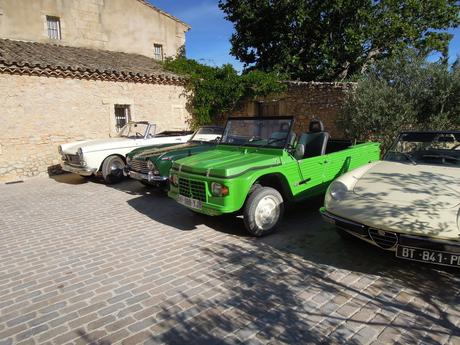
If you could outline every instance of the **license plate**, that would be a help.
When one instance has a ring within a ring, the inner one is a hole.
[[[134,179],[141,180],[147,179],[143,176],[145,175],[137,172],[131,171],[130,170],[129,175],[130,177]]]
[[[183,205],[192,208],[197,209],[201,209],[202,207],[202,201],[198,200],[183,196],[184,195],[179,195],[178,198],[178,202]]]
[[[458,254],[433,250],[429,249],[425,249],[413,247],[409,247],[398,245],[396,251],[396,257],[414,261],[423,262],[441,265],[449,266],[460,267],[460,253]]]

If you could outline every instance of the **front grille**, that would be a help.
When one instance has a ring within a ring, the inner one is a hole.
[[[396,234],[394,233],[376,229],[371,229],[371,228],[368,230],[370,238],[380,247],[384,249],[390,249],[396,246],[398,242],[398,238]]]
[[[131,159],[130,166],[131,170],[147,174],[149,171],[147,164],[147,161],[145,161],[133,159],[132,161]]]
[[[206,202],[206,192],[205,183],[200,181],[196,181],[183,178],[179,178],[179,194],[183,195],[184,196]]]
[[[78,155],[74,154],[65,154],[63,157],[65,162],[67,162],[71,164],[78,165],[80,164],[80,159]]]

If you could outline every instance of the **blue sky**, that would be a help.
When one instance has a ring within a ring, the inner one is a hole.
[[[233,30],[232,24],[224,19],[224,14],[218,9],[218,0],[148,0],[154,5],[179,18],[192,26],[192,29],[187,33],[186,50],[188,57],[209,65],[215,65],[219,66],[226,63],[231,63],[238,70],[242,70],[242,64],[230,55],[230,46],[229,39]],[[451,62],[455,61],[456,56],[460,54],[460,28],[449,31],[455,35],[449,46],[449,57]]]

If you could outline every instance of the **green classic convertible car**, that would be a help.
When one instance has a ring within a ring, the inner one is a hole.
[[[262,236],[274,231],[282,217],[285,201],[300,200],[325,192],[331,181],[346,172],[378,159],[380,155],[379,143],[362,143],[353,145],[349,140],[331,140],[320,121],[311,121],[309,132],[301,133],[297,141],[293,128],[293,117],[283,117],[277,116],[262,118],[229,118],[221,140],[215,149],[176,161],[171,170],[169,196],[194,211],[208,215],[219,215],[243,211],[245,226],[252,235]]]
[[[175,160],[213,149],[222,135],[223,128],[215,126],[203,126],[197,130],[189,140],[189,141],[183,144],[172,144],[151,146],[136,149],[127,154],[126,159],[127,164],[125,170],[125,175],[140,181],[145,185],[162,186],[167,186],[170,169]]]

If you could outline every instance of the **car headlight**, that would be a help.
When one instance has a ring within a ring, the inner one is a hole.
[[[212,195],[217,196],[227,196],[229,193],[228,187],[216,182],[212,182],[211,185],[211,191]]]
[[[131,165],[130,164],[132,160],[132,158],[128,156],[126,156],[126,161],[127,165]]]
[[[348,190],[347,186],[343,183],[339,181],[333,181],[329,188],[329,195],[334,199],[338,201],[343,199],[348,191]]]
[[[155,166],[153,162],[149,160],[148,159],[147,165],[148,169],[152,171],[153,170],[155,169]]]
[[[58,153],[61,155],[63,155],[63,150],[61,145],[59,145],[58,148]]]
[[[170,176],[170,180],[171,184],[177,187],[179,184],[179,178],[177,174],[171,174]]]

